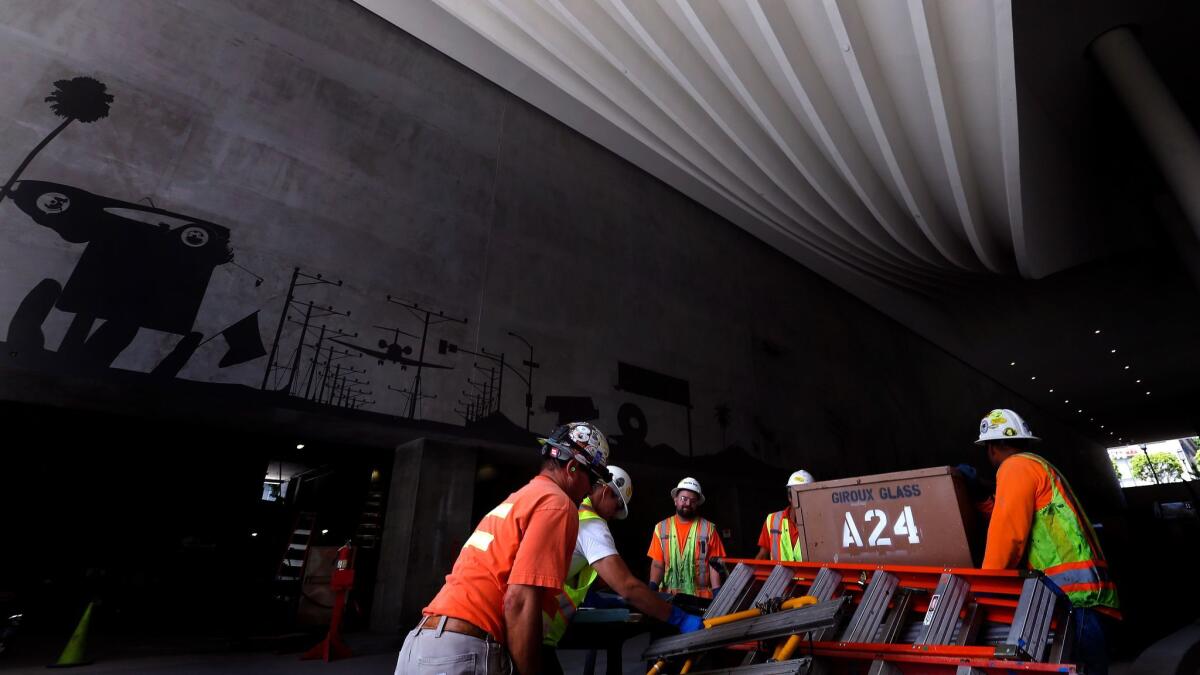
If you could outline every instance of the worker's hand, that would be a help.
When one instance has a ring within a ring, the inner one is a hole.
[[[677,607],[672,607],[670,616],[668,618],[668,623],[673,626],[677,627],[681,633],[689,633],[703,629],[703,622],[701,617],[687,613]]]
[[[654,581],[649,581],[648,584],[650,590],[657,593],[659,589],[659,583]]]
[[[955,469],[964,477],[964,483],[971,501],[977,503],[986,500],[990,495],[988,488],[979,478],[977,470],[973,466],[964,463],[956,466]]]
[[[971,464],[962,463],[954,467],[968,482],[977,481],[978,479],[977,470]]]

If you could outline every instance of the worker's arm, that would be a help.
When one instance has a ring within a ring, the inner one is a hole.
[[[591,563],[603,580],[630,604],[647,615],[675,626],[685,633],[701,629],[704,626],[700,617],[688,614],[666,602],[634,577],[623,560],[619,555],[611,555]]]
[[[709,552],[708,564],[708,571],[710,578],[710,587],[715,593],[719,588],[722,582],[719,570],[712,562],[716,559],[721,558],[725,558],[727,554],[716,525],[714,523],[709,540],[708,548]]]
[[[541,587],[514,584],[508,586],[504,598],[503,606],[507,631],[507,649],[518,674],[528,675],[540,672],[541,645],[543,637],[540,596],[545,589]]]
[[[758,551],[754,559],[760,560],[764,560],[769,559],[769,552],[767,548],[759,547]]]
[[[631,573],[620,555],[611,555],[591,563],[604,582],[629,603],[647,615],[665,622],[670,615],[671,605],[664,601]]]
[[[982,569],[1015,569],[1020,566],[1026,549],[1036,507],[1039,482],[1044,473],[1039,464],[1016,456],[1005,461],[998,470],[995,500],[988,529],[987,541]]]
[[[650,584],[655,588],[657,588],[661,585],[665,572],[664,564],[660,561],[652,559],[650,568],[649,577]]]

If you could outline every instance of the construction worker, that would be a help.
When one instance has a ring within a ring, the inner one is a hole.
[[[596,484],[610,481],[607,469],[609,450],[605,436],[590,423],[576,422],[557,428],[547,439],[541,439],[541,473],[489,512],[467,540],[441,590],[423,611],[422,621],[406,636],[396,667],[396,675],[433,675],[441,673],[509,674],[515,672],[526,675],[540,672],[543,609],[557,605],[557,596],[563,586],[578,533],[578,506]]]
[[[1072,622],[1075,629],[1076,659],[1090,675],[1107,673],[1107,657],[1101,616],[1120,618],[1117,591],[1108,574],[1107,563],[1091,524],[1067,481],[1057,469],[1042,457],[1029,451],[1032,444],[1039,441],[1022,418],[1011,409],[995,409],[982,419],[977,445],[985,446],[989,460],[996,469],[996,495],[991,508],[983,569],[1013,569],[1024,567],[1040,570],[1069,597],[1074,608]]]
[[[655,526],[647,555],[651,558],[650,585],[652,590],[674,594],[683,593],[711,599],[721,584],[719,573],[708,564],[711,559],[726,556],[724,546],[715,524],[697,515],[697,511],[705,499],[699,482],[691,477],[685,477],[670,492],[677,514],[660,522]]]
[[[759,549],[754,559],[767,559],[779,561],[803,562],[803,544],[799,539],[800,533],[790,507],[768,514],[758,540]],[[791,474],[785,487],[789,489],[793,486],[816,482],[813,477],[807,470],[800,469]]]
[[[576,608],[581,604],[595,580],[601,579],[627,602],[645,614],[674,626],[684,633],[702,629],[702,618],[687,613],[663,600],[633,575],[617,551],[608,523],[612,519],[622,520],[628,516],[632,490],[631,476],[619,466],[608,465],[612,481],[594,487],[592,493],[579,507],[579,532],[567,579],[553,612],[542,616],[545,635],[542,662],[544,674],[562,673],[555,650],[567,628]]]

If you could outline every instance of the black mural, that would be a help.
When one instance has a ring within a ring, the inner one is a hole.
[[[233,260],[229,229],[220,225],[179,213],[95,194],[67,184],[19,178],[38,152],[73,121],[88,123],[107,117],[113,97],[102,82],[85,77],[56,81],[54,91],[46,98],[55,114],[65,120],[31,151],[0,191],[0,201],[7,197],[32,221],[55,232],[65,241],[86,246],[65,286],[54,279],[44,279],[26,295],[11,319],[7,338],[10,351],[46,350],[43,325],[53,308],[75,315],[56,353],[82,366],[108,367],[133,341],[142,327],[184,337],[153,372],[157,375],[175,376],[202,343],[203,335],[191,331],[214,269]],[[257,311],[221,332],[230,346],[219,367],[231,366],[266,354],[258,336]],[[104,322],[93,331],[96,321]]]
[[[114,98],[103,83],[87,76],[57,81],[46,100],[61,122],[32,149],[0,189],[0,202],[12,201],[15,223],[40,225],[83,250],[65,279],[48,277],[33,285],[10,318],[5,352],[28,363],[83,371],[109,369],[144,329],[179,336],[172,349],[148,373],[167,380],[178,377],[198,349],[218,338],[225,338],[226,351],[216,367],[225,368],[267,356],[256,397],[263,402],[285,396],[319,405],[356,409],[375,404],[367,368],[355,366],[371,359],[381,366],[393,365],[386,388],[404,396],[403,409],[391,413],[418,420],[421,401],[435,398],[424,379],[455,368],[466,371],[466,385],[455,409],[469,427],[500,429],[514,438],[530,430],[536,363],[533,344],[517,333],[507,332],[506,345],[516,349],[517,358],[478,345],[476,351],[450,341],[442,324],[466,325],[468,320],[389,295],[384,299],[408,317],[409,332],[392,326],[372,326],[388,333],[390,339],[366,340],[350,327],[351,311],[335,309],[321,293],[337,293],[344,284],[295,267],[284,295],[269,350],[264,347],[257,310],[208,337],[194,328],[216,269],[228,265],[252,275],[256,289],[264,278],[234,263],[233,236],[228,227],[183,213],[93,192],[66,183],[21,178],[37,155],[74,122],[89,124],[108,117]],[[690,383],[686,380],[618,362],[618,390],[682,407],[687,416],[688,452],[692,452]],[[618,411],[619,434],[612,434],[613,444],[628,452],[677,454],[671,445],[648,443],[649,426],[642,408],[627,401]],[[557,414],[558,422],[598,419],[600,412],[589,396],[548,396],[544,410]],[[509,422],[502,413],[505,379],[524,388],[524,430]],[[71,315],[71,322],[58,346],[47,345],[46,327],[54,309]],[[715,409],[724,447],[731,409],[723,403]]]
[[[424,368],[445,369],[453,369],[454,366],[426,362],[408,358],[407,354],[412,354],[412,347],[407,345],[402,346],[395,342],[390,342],[382,339],[378,341],[379,350],[373,349],[338,339],[332,339],[332,341],[354,350],[362,354],[376,358],[379,365],[384,365],[385,363],[399,364],[404,371],[408,366],[420,366]]]
[[[560,426],[572,421],[592,421],[598,419],[600,414],[591,397],[581,396],[546,396],[544,403],[544,409],[548,412],[558,413],[556,425]]]
[[[88,244],[67,282],[56,295],[53,307],[76,315],[58,351],[63,355],[78,356],[90,363],[107,366],[131,343],[140,327],[181,335],[189,335],[214,268],[232,260],[228,228],[179,214],[96,195],[74,187],[51,182],[23,180],[10,189],[9,198],[36,223],[54,231],[67,242]],[[54,293],[53,279],[38,284],[22,307],[21,322],[14,319],[9,335],[18,342],[38,342],[44,315],[37,315]],[[101,318],[106,322],[92,334],[92,325]]]
[[[618,377],[617,390],[640,395],[678,405],[684,409],[687,417],[688,451],[689,456],[693,454],[690,385],[686,380],[618,361]]]
[[[27,167],[41,150],[45,147],[72,122],[91,123],[108,116],[114,97],[107,93],[107,86],[91,77],[77,77],[70,80],[59,80],[54,83],[54,90],[44,100],[51,104],[51,110],[55,115],[65,120],[48,134],[26,157],[10,177],[0,192],[0,201],[2,201]]]

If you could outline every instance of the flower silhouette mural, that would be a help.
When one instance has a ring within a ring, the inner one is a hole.
[[[8,180],[0,191],[0,202],[6,197],[13,185],[36,156],[58,135],[73,122],[91,123],[108,116],[114,97],[108,93],[105,84],[91,77],[81,76],[66,80],[59,80],[54,83],[54,89],[44,100],[49,103],[52,111],[57,116],[64,120],[32,149]]]

